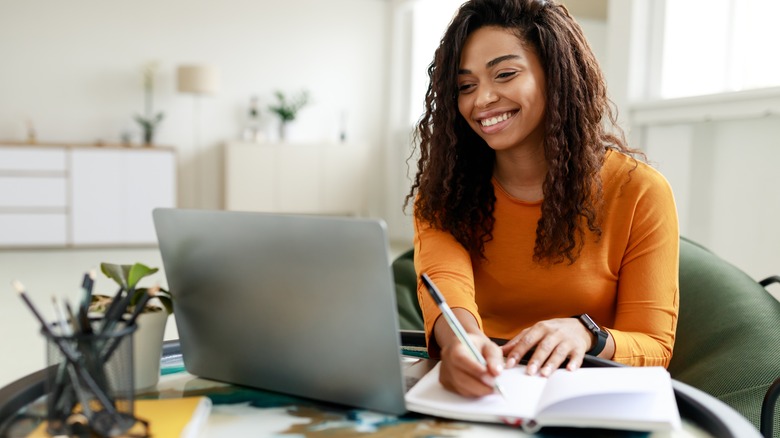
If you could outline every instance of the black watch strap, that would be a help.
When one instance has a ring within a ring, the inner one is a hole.
[[[603,330],[586,314],[572,316],[578,319],[586,328],[586,329],[596,336],[596,342],[590,350],[585,353],[589,355],[596,356],[603,351],[606,345],[608,334],[605,330]]]

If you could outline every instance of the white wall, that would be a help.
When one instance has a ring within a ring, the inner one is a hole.
[[[102,0],[38,0],[33,2],[1,0],[0,13],[0,140],[25,140],[27,119],[32,120],[40,142],[119,142],[121,131],[132,130],[138,143],[141,131],[131,116],[144,110],[141,69],[146,62],[156,60],[161,64],[156,83],[154,108],[166,114],[154,143],[175,146],[179,152],[179,206],[215,208],[222,207],[221,143],[239,137],[251,95],[259,95],[263,111],[277,88],[290,92],[309,89],[313,103],[301,112],[294,131],[294,139],[302,141],[337,141],[341,114],[345,111],[347,140],[371,146],[377,166],[372,187],[379,187],[382,172],[378,162],[382,146],[386,99],[389,3],[379,0],[164,0],[136,0],[129,2],[109,2]],[[194,130],[194,97],[176,93],[175,66],[188,63],[211,63],[221,70],[221,90],[216,96],[199,98],[200,131]],[[270,137],[275,136],[275,119],[266,110],[262,114]],[[195,193],[195,187],[203,187],[203,194]],[[200,140],[195,147],[196,132]]]
[[[615,0],[609,2],[608,75],[610,91],[621,109],[621,119],[631,136],[632,146],[645,150],[649,159],[668,179],[674,192],[680,220],[680,232],[707,247],[757,280],[780,273],[780,231],[776,219],[780,214],[780,185],[774,177],[780,155],[780,88],[747,91],[660,101],[648,100],[660,86],[655,64],[660,57],[660,42],[651,38],[661,30],[649,18],[662,12],[664,2],[652,0]]]
[[[780,275],[780,230],[777,225],[777,218],[780,213],[780,185],[777,180],[776,165],[780,160],[780,117],[775,115],[757,118],[647,126],[643,145],[656,166],[666,176],[673,188],[679,212],[681,234],[703,244],[722,257],[738,266],[754,279],[759,280],[772,275]]]

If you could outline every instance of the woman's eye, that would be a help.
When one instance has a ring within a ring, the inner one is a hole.
[[[458,88],[459,93],[466,93],[472,90],[474,86],[474,84],[460,84]]]
[[[508,71],[510,72],[502,72],[497,75],[497,79],[508,79],[514,76],[518,72],[512,71]]]

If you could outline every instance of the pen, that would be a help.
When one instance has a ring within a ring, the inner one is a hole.
[[[475,359],[483,366],[487,367],[487,363],[485,359],[467,335],[465,330],[450,308],[445,301],[443,296],[431,279],[423,272],[421,279],[439,308],[448,324],[460,341],[468,348]],[[500,395],[506,399],[506,395],[499,384],[495,382],[494,388]]]

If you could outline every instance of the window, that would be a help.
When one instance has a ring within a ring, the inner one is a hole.
[[[776,22],[780,12],[780,3],[776,0],[666,0],[663,20],[664,28],[660,91],[660,98],[672,98],[780,86],[780,58],[777,47],[780,37],[780,25]]]
[[[417,0],[414,4],[412,23],[412,40],[410,69],[411,73],[410,90],[411,95],[409,113],[410,121],[413,125],[423,115],[425,93],[429,83],[427,72],[428,66],[433,60],[434,53],[447,27],[464,0]]]

